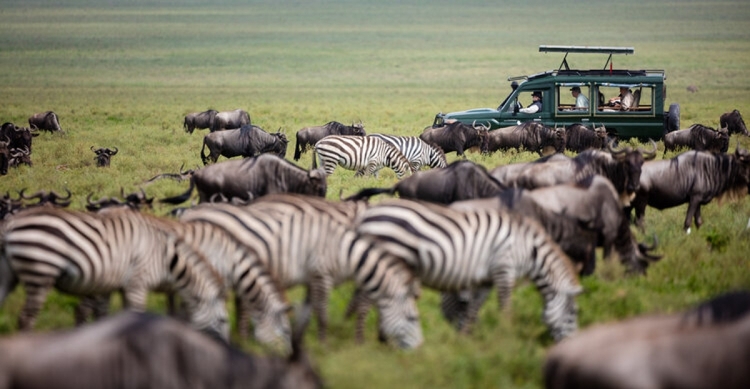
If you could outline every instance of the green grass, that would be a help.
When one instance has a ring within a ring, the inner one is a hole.
[[[14,169],[0,179],[0,191],[72,190],[75,208],[82,208],[89,193],[97,197],[138,189],[143,181],[157,174],[200,166],[199,151],[204,130],[189,136],[182,131],[182,118],[188,112],[242,108],[250,112],[253,122],[270,131],[280,128],[292,139],[299,128],[333,121],[363,121],[368,132],[415,135],[432,122],[435,113],[496,106],[510,90],[507,77],[558,68],[561,56],[538,53],[538,45],[634,46],[635,55],[614,57],[615,67],[667,70],[668,102],[680,102],[683,128],[695,122],[716,127],[720,113],[749,107],[750,4],[739,1],[663,1],[617,4],[588,1],[469,3],[406,1],[210,2],[159,2],[128,0],[110,4],[96,1],[3,1],[0,29],[0,120],[23,124],[33,112],[56,111],[67,136],[44,134],[34,139],[33,166]],[[511,310],[500,313],[494,296],[481,313],[479,324],[470,336],[457,335],[439,315],[437,293],[427,290],[419,303],[426,344],[411,353],[392,349],[375,342],[375,316],[369,316],[367,344],[358,345],[353,342],[353,322],[342,319],[351,286],[345,285],[331,296],[330,341],[321,345],[310,330],[306,341],[329,387],[476,387],[531,388],[541,386],[541,363],[551,341],[541,320],[541,300],[532,286],[523,282],[514,292]],[[579,299],[581,326],[653,312],[675,312],[723,291],[750,286],[749,241],[746,227],[750,209],[746,199],[736,203],[703,207],[704,227],[686,236],[682,229],[686,206],[663,211],[647,210],[646,231],[639,240],[658,236],[663,260],[651,268],[647,277],[626,278],[617,263],[600,263],[596,274],[582,281],[586,291]],[[391,171],[382,171],[379,178],[353,178],[353,172],[338,170],[329,179],[329,198],[351,194],[363,187],[392,185],[397,179]],[[53,293],[38,321],[39,331],[71,327],[74,298]],[[0,333],[11,333],[24,298],[19,288],[0,310]],[[468,158],[489,167],[536,158],[534,154],[513,152],[488,156],[469,154]],[[164,197],[184,191],[186,184],[164,180],[145,187],[149,196]],[[120,148],[109,169],[96,168],[90,146]],[[580,68],[600,68],[606,58],[571,54],[567,62]],[[155,295],[149,307],[163,312],[164,298]],[[731,144],[750,148],[750,139],[734,137]],[[299,302],[303,292],[297,288],[289,297]],[[170,209],[158,205],[154,212],[163,216]],[[699,93],[685,92],[688,85],[699,86]],[[309,152],[298,163],[310,167]],[[243,342],[245,349],[259,350],[253,342]]]

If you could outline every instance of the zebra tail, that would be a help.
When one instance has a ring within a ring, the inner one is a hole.
[[[355,201],[363,199],[368,199],[373,196],[380,194],[384,194],[393,195],[396,190],[395,186],[390,188],[367,188],[363,189],[359,192],[353,195],[343,199],[342,201]]]
[[[189,199],[195,186],[194,180],[191,177],[189,187],[187,191],[179,195],[167,198],[161,199],[158,201],[160,202],[174,205],[183,203]]]
[[[0,262],[0,307],[3,305],[4,301],[7,297],[15,288],[18,283],[18,279],[12,269],[8,259],[4,252],[4,244],[0,236],[0,251]]]

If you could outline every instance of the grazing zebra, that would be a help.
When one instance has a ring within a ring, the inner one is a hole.
[[[324,169],[327,175],[331,175],[338,164],[349,170],[356,170],[358,175],[368,174],[377,175],[378,171],[384,167],[388,167],[394,170],[398,178],[402,178],[406,172],[413,172],[412,166],[403,154],[389,143],[375,137],[349,136],[337,136],[331,135],[322,139],[315,144],[315,150],[320,164]],[[317,168],[316,158],[313,158],[313,168]]]
[[[438,205],[404,200],[391,200],[371,207],[359,217],[356,228],[357,232],[373,238],[384,248],[398,257],[404,258],[415,270],[422,284],[444,291],[458,291],[495,285],[501,307],[507,306],[515,279],[526,276],[532,280],[544,298],[545,304],[543,318],[555,339],[560,340],[577,330],[577,308],[574,298],[582,290],[571,261],[551,239],[537,222],[511,213],[485,209],[457,210]]]
[[[54,287],[63,292],[81,296],[98,296],[121,290],[125,307],[137,311],[145,310],[148,290],[165,290],[177,292],[184,303],[193,326],[221,337],[226,340],[229,334],[223,280],[201,253],[172,230],[172,222],[123,208],[117,208],[97,213],[87,213],[44,207],[39,207],[22,212],[5,221],[2,227],[2,246],[0,250],[0,305],[19,282],[23,284],[26,294],[26,301],[18,320],[20,330],[31,329],[49,291]]]
[[[237,327],[241,338],[246,340],[250,319],[254,324],[254,336],[259,342],[271,346],[285,354],[291,352],[290,325],[287,313],[290,308],[281,289],[254,252],[249,251],[228,235],[225,231],[210,223],[195,222],[195,223],[176,223],[172,226],[184,240],[193,244],[198,251],[202,253],[224,280],[225,286],[234,292],[236,309]],[[93,310],[96,318],[102,317],[107,310],[109,302],[109,295],[84,298],[76,309],[76,323],[81,324],[87,316],[86,310]],[[106,208],[99,212],[107,212]]]
[[[398,149],[407,159],[410,163],[414,171],[419,171],[423,165],[433,168],[443,168],[447,166],[447,161],[444,152],[440,147],[427,143],[418,137],[410,136],[399,136],[379,134],[372,134],[367,136],[379,138],[389,143]]]
[[[324,341],[327,324],[327,311],[328,297],[333,287],[352,278],[359,289],[364,290],[370,300],[376,302],[380,313],[380,322],[383,333],[404,348],[415,348],[423,341],[415,300],[419,287],[406,263],[374,245],[373,241],[358,236],[351,227],[351,217],[347,216],[347,212],[358,213],[357,207],[362,205],[329,202],[323,199],[308,196],[280,195],[270,199],[261,199],[247,206],[240,207],[228,204],[204,204],[185,211],[181,217],[181,221],[191,223],[197,221],[212,223],[224,229],[238,241],[256,253],[272,274],[283,286],[308,285],[307,302],[312,305],[318,320],[319,337]],[[349,211],[345,210],[347,206],[353,207]]]

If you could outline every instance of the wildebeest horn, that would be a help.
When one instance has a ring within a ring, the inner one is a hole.
[[[657,153],[657,146],[656,142],[652,139],[649,138],[649,141],[652,146],[652,150],[650,151],[646,151],[642,149],[644,148],[639,147],[638,150],[642,153],[644,160],[651,160],[655,158]]]
[[[656,261],[660,260],[663,256],[648,253],[654,250],[658,247],[658,238],[654,233],[653,245],[649,246],[644,243],[638,243],[638,249],[642,257],[651,261]]]
[[[66,187],[65,191],[67,192],[67,196],[66,197],[62,197],[61,195],[54,191],[50,191],[50,200],[53,204],[65,207],[69,206],[72,201],[71,199],[72,195],[72,194]],[[66,201],[58,201],[60,200],[68,200]]]
[[[120,150],[116,147],[114,147],[114,151],[111,150],[107,148],[108,149],[106,149],[109,154],[110,152],[110,155],[116,155],[118,152]]]
[[[92,201],[91,199],[93,195],[93,193],[89,193],[86,198],[87,203],[86,208],[89,210],[94,210],[99,209],[101,205],[107,201],[108,201],[108,197],[103,197],[100,199],[96,201]]]
[[[209,203],[228,202],[228,200],[222,193],[218,192],[213,194],[209,197]]]
[[[42,198],[45,194],[45,192],[40,190],[33,194],[28,197],[24,194],[26,189],[24,187],[19,193],[19,199],[30,200],[37,198],[41,200]]]

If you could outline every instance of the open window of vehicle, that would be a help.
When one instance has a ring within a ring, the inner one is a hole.
[[[610,114],[649,115],[653,115],[654,97],[654,91],[655,85],[642,83],[638,84],[602,83],[595,84],[594,96],[596,96],[597,106],[597,114],[605,115]],[[627,88],[627,93],[632,95],[632,103],[625,108],[618,104],[622,98],[620,94],[621,88]]]
[[[557,110],[557,115],[589,115],[591,104],[591,89],[588,83],[574,82],[560,83],[556,84]]]

